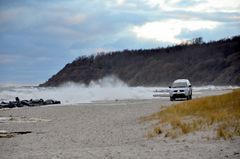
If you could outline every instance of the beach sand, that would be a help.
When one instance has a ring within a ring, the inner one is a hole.
[[[0,159],[27,159],[58,158],[78,158],[85,159],[108,158],[128,158],[152,159],[167,158],[185,158],[199,159],[206,158],[240,158],[240,138],[236,137],[230,140],[208,140],[202,136],[202,133],[191,134],[174,139],[166,138],[161,136],[150,139],[145,138],[147,133],[151,128],[152,122],[143,123],[139,122],[139,118],[150,114],[170,105],[182,101],[170,102],[168,98],[155,98],[157,99],[144,100],[100,101],[88,104],[63,105],[59,106],[36,107],[30,108],[27,107],[21,108],[0,110],[0,130],[5,130],[10,132],[27,131],[31,131],[31,133],[19,135],[9,138],[0,138]],[[224,91],[211,91],[207,95],[221,94]]]

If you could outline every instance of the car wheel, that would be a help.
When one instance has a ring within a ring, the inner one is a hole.
[[[189,97],[190,101],[192,99],[192,95],[190,95]]]
[[[174,101],[175,99],[176,98],[170,97],[170,101]]]
[[[188,97],[187,95],[187,100],[191,100],[192,98],[192,96],[190,94]]]

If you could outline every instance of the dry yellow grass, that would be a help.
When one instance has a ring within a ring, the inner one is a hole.
[[[159,112],[153,114],[149,116],[140,118],[142,121],[146,121],[155,120],[159,121],[150,133],[146,136],[150,138],[161,134],[165,134],[165,137],[170,137],[174,138],[180,135],[186,134],[200,130],[215,130],[217,138],[222,138],[226,139],[231,138],[234,136],[240,136],[240,90],[238,89],[230,93],[222,95],[215,96],[205,97],[184,102],[179,104],[173,105]],[[161,133],[158,131],[159,129]]]

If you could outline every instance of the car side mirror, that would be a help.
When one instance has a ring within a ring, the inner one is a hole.
[[[189,87],[192,87],[190,84]]]
[[[171,86],[168,87],[171,88]]]

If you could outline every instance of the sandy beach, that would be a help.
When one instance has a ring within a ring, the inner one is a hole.
[[[0,110],[0,130],[5,130],[10,132],[27,131],[31,131],[31,133],[19,135],[9,138],[0,138],[0,159],[11,159],[16,158],[23,159],[62,158],[78,158],[85,159],[108,158],[128,158],[155,159],[164,158],[191,158],[195,159],[210,158],[240,158],[240,137],[229,140],[209,140],[203,137],[205,132],[201,133],[192,134],[174,139],[166,138],[162,136],[156,137],[152,139],[146,139],[146,133],[151,128],[152,123],[140,123],[138,119],[142,116],[148,115],[170,105],[181,101],[170,102],[168,98],[163,97],[149,100],[132,100],[100,101],[88,104],[80,104],[29,108],[27,107],[21,108]],[[213,91],[203,95],[221,94],[225,91]],[[204,96],[201,94],[197,94],[193,98]]]

